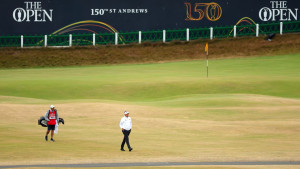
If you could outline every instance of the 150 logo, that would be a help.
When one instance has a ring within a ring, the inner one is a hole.
[[[294,8],[294,10],[287,7],[287,1],[270,1],[271,5],[271,9],[267,7],[264,7],[260,9],[259,14],[259,18],[263,21],[267,21],[271,20],[272,21],[277,21],[279,18],[279,21],[291,21],[292,19],[297,20],[298,16],[298,8]]]
[[[198,21],[203,19],[205,15],[205,17],[209,20],[211,21],[215,21],[219,20],[222,14],[222,9],[219,4],[215,3],[216,2],[206,3],[196,3],[192,4],[187,2],[186,4],[185,2],[186,10],[186,16],[187,16],[185,20],[188,21]],[[194,6],[193,8],[191,7]]]
[[[53,14],[53,9],[49,9],[48,11],[42,8],[41,2],[24,2],[25,4],[25,9],[20,7],[16,8],[13,12],[13,17],[16,22],[24,22],[22,21],[31,22],[32,20],[35,22],[44,22],[48,21],[52,22],[53,18],[52,12]]]

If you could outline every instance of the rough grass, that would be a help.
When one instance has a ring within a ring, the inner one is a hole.
[[[52,67],[78,65],[93,65],[135,63],[151,63],[172,61],[193,60],[200,60],[206,58],[204,50],[207,41],[209,44],[209,58],[220,58],[243,57],[269,55],[287,54],[300,53],[300,34],[286,34],[284,35],[278,35],[271,42],[264,40],[264,37],[255,38],[257,37],[234,38],[209,40],[197,40],[189,42],[171,42],[166,44],[157,42],[153,43],[145,42],[143,45],[135,44],[123,46],[107,46],[85,47],[59,48],[61,49],[45,48],[29,48],[25,49],[17,48],[0,48],[0,68],[18,68],[41,67]]]

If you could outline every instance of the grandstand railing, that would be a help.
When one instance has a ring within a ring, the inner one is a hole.
[[[31,35],[9,36],[0,36],[0,47],[50,47],[54,46],[63,47],[79,46],[106,45],[118,45],[134,43],[151,42],[159,42],[182,41],[187,41],[199,39],[229,38],[232,37],[232,38],[244,36],[257,36],[255,37],[263,36],[274,33],[282,34],[285,33],[300,32],[300,21],[291,21],[287,22],[282,22],[262,24],[239,25],[231,26],[215,27],[191,29],[171,30],[167,30],[149,31],[105,33],[83,34],[74,34],[52,35]]]

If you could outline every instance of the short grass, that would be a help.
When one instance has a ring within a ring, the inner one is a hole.
[[[164,99],[177,96],[199,94],[257,94],[293,98],[300,98],[300,93],[299,89],[300,83],[299,69],[300,61],[300,54],[288,55],[234,59],[214,60],[209,61],[209,78],[206,77],[206,65],[205,61],[191,61],[170,63],[104,66],[63,68],[25,69],[6,69],[0,70],[0,95],[52,100],[89,99],[94,99],[137,102],[142,101],[152,101]]]
[[[289,55],[219,60],[209,61],[210,71],[207,79],[205,61],[195,61],[154,64],[103,66],[62,68],[18,69],[6,69],[0,70],[0,101],[1,110],[0,136],[0,165],[19,164],[123,162],[161,162],[172,161],[176,162],[199,161],[299,161],[300,153],[300,108],[299,91],[300,73],[299,68],[300,54]],[[45,142],[43,139],[46,129],[37,125],[38,118],[44,114],[50,104],[55,104],[60,114],[66,121],[66,125],[61,125],[55,143]],[[124,110],[130,111],[133,122],[133,129],[130,137],[134,152],[119,152],[120,144],[122,137],[119,127],[119,121]]]
[[[203,165],[199,166],[166,166],[158,167],[160,166],[150,167],[122,167],[122,169],[141,169],[139,168],[148,169],[266,169],[264,168],[273,169],[283,169],[281,168],[288,169],[295,169],[300,168],[300,167],[296,166],[288,165],[282,165],[278,166],[274,165],[264,166],[255,165],[249,166],[208,166]],[[93,169],[120,169],[120,167],[93,167]],[[49,167],[34,167],[34,169],[59,169],[61,168]],[[64,169],[74,169],[72,168],[64,167]],[[22,168],[20,169],[31,169],[33,168]],[[77,168],[76,166],[76,169],[84,169],[82,168]]]

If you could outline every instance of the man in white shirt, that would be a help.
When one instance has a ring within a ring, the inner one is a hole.
[[[132,149],[129,143],[129,135],[131,131],[132,126],[132,122],[130,117],[129,116],[129,112],[127,111],[124,112],[124,116],[121,120],[120,123],[120,127],[122,130],[124,136],[123,141],[121,145],[121,151],[125,151],[124,149],[125,141],[128,147],[129,151],[132,151]]]

